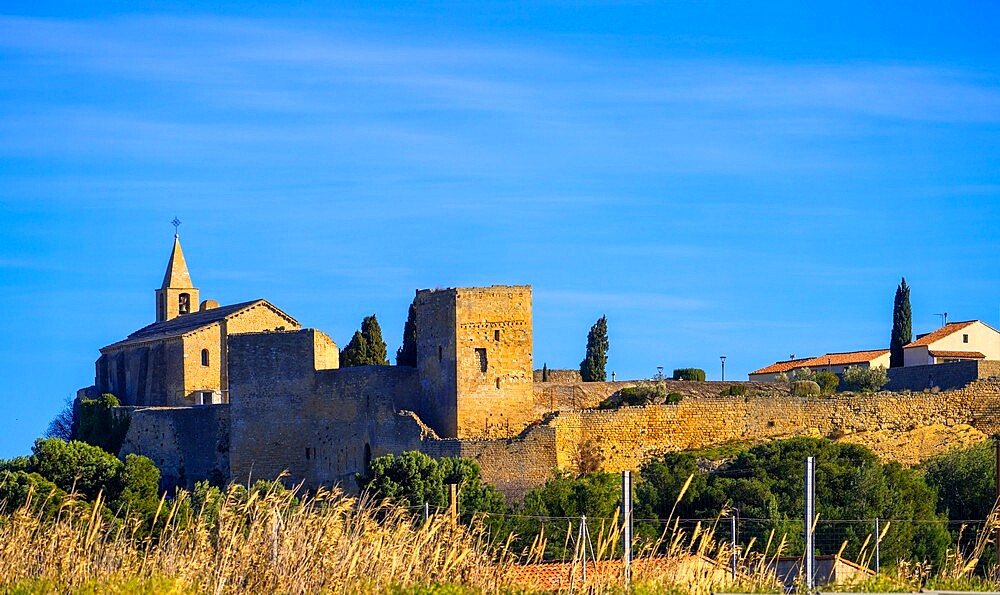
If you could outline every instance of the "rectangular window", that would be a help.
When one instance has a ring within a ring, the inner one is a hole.
[[[488,363],[486,349],[484,348],[475,348],[475,352],[477,356],[481,373],[485,374],[487,371]]]
[[[495,330],[494,333],[494,340],[496,341],[500,341],[500,330]]]
[[[968,343],[969,335],[967,334],[963,334],[963,343]]]

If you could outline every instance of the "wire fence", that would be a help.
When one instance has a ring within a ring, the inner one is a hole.
[[[983,520],[924,520],[881,518],[855,519],[819,519],[813,525],[814,555],[835,556],[873,568],[911,559],[926,559],[927,555],[944,549],[969,548],[988,524]],[[744,555],[751,554],[789,557],[802,556],[804,552],[805,523],[803,519],[766,519],[741,517],[732,510],[714,517],[661,519],[653,518],[634,518],[632,524],[636,551],[658,544],[670,543],[677,535],[689,537],[706,532],[713,543]],[[528,543],[540,534],[547,540],[546,559],[567,561],[573,558],[575,537],[583,520],[583,516],[551,516],[520,513],[461,510],[458,517],[466,522],[474,516],[494,527],[499,537],[504,538],[511,532],[519,533],[522,543]],[[587,528],[595,540],[614,540],[621,526],[621,517],[615,516],[586,516]],[[417,517],[450,513],[448,507],[413,506],[409,508]],[[992,545],[983,557],[991,559],[996,555]],[[620,543],[612,551],[622,552]]]

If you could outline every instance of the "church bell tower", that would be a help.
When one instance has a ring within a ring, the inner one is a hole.
[[[179,240],[179,235],[175,233],[173,246],[160,290],[155,290],[156,298],[156,322],[162,322],[197,311],[199,302],[199,290],[193,286]]]

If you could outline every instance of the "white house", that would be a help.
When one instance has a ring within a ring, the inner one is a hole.
[[[933,332],[917,336],[917,339],[903,347],[905,367],[969,360],[1000,360],[1000,332],[978,320],[950,323]]]

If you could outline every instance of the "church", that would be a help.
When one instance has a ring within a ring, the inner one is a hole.
[[[94,385],[78,391],[83,398],[111,392],[122,405],[113,412],[127,423],[121,454],[136,453],[150,457],[161,471],[164,488],[189,487],[202,479],[221,483],[287,475],[287,482],[311,487],[353,484],[353,474],[363,471],[372,457],[414,449],[436,456],[468,456],[505,465],[518,461],[507,452],[512,440],[546,413],[533,388],[531,286],[502,286],[416,290],[413,301],[416,366],[359,366],[340,369],[338,345],[320,330],[305,328],[293,317],[263,298],[227,305],[199,297],[176,233],[161,285],[154,291],[155,321],[100,349]],[[551,447],[546,446],[537,477],[524,476],[525,487],[550,474],[556,463]],[[503,472],[517,483],[523,474]]]

